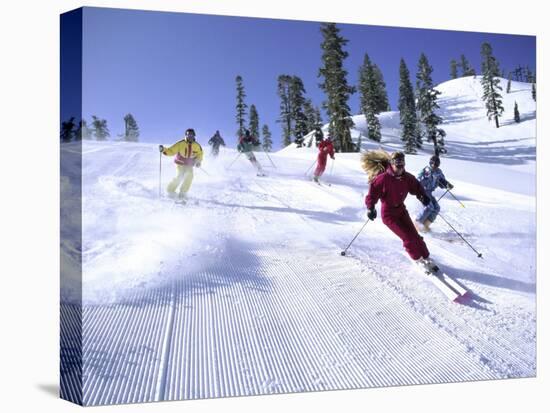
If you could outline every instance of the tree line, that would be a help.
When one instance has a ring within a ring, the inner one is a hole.
[[[324,39],[321,44],[322,62],[318,75],[321,80],[319,86],[326,95],[322,105],[328,117],[328,133],[332,138],[337,150],[344,152],[359,151],[361,136],[358,143],[352,142],[350,129],[354,124],[348,102],[352,94],[360,92],[360,113],[364,115],[367,123],[367,138],[378,143],[381,139],[381,126],[377,116],[382,112],[391,110],[384,78],[381,70],[366,53],[359,71],[358,86],[348,85],[344,61],[349,55],[344,49],[348,41],[341,36],[335,23],[322,23],[320,29]],[[445,142],[446,133],[440,126],[443,120],[437,113],[439,92],[435,88],[432,77],[433,68],[423,52],[418,60],[415,89],[412,84],[409,69],[402,57],[399,67],[399,92],[398,107],[402,129],[401,136],[406,153],[415,153],[425,141],[433,145],[434,154],[446,153]],[[282,74],[278,77],[277,92],[280,102],[280,112],[277,121],[282,127],[281,146],[287,146],[293,141],[300,148],[303,144],[304,136],[323,125],[320,110],[307,98],[303,82],[297,75]],[[481,82],[488,120],[493,120],[498,129],[503,112],[500,78],[504,76],[488,42],[481,44]],[[451,59],[450,79],[471,76],[477,77],[477,73],[464,54],[457,59]],[[239,125],[237,136],[242,133],[246,112],[244,88],[241,77],[237,75],[237,121]],[[532,96],[536,101],[535,75],[526,67],[520,66],[511,72],[515,79],[533,81]],[[249,129],[257,137],[257,110],[253,104],[250,109]],[[516,102],[514,120],[520,121]],[[272,144],[271,135],[270,139],[269,150]]]
[[[376,142],[381,142],[381,127],[378,114],[391,110],[385,81],[381,70],[366,52],[359,70],[358,86],[350,85],[347,80],[348,73],[343,66],[348,54],[344,49],[349,40],[342,37],[336,23],[321,23],[320,30],[322,34],[321,55],[322,64],[316,76],[321,79],[318,85],[326,96],[321,106],[328,118],[328,131],[337,151],[345,152],[360,151],[362,135],[354,144],[350,131],[354,124],[348,101],[353,94],[359,92],[359,111],[365,118],[367,124],[365,137]],[[439,92],[435,88],[432,78],[433,69],[425,54],[421,53],[417,66],[415,88],[411,81],[411,73],[402,57],[399,66],[399,86],[398,107],[400,118],[402,143],[406,153],[415,153],[426,141],[432,145],[435,154],[445,153],[445,131],[441,128],[442,118],[437,115]],[[281,124],[282,133],[281,140],[283,148],[293,142],[299,147],[303,146],[305,136],[315,130],[319,130],[323,124],[320,108],[307,97],[303,81],[300,77],[290,74],[280,74],[277,79],[277,95],[280,101],[277,123]],[[504,75],[489,43],[481,44],[481,82],[488,120],[493,120],[498,129],[503,112],[500,80]],[[263,149],[270,152],[273,148],[273,137],[266,122],[260,127],[258,107],[254,104],[247,105],[243,77],[237,74],[236,81],[237,102],[236,107],[237,137],[242,136],[247,128],[253,136],[261,138]],[[105,140],[111,136],[106,120],[92,115],[91,126],[83,119],[76,124],[74,116],[61,123],[61,140],[65,142],[83,139]],[[508,73],[506,93],[510,93],[512,79],[519,81],[528,81],[532,83],[532,98],[536,101],[536,75],[526,66],[519,66]],[[477,76],[476,71],[463,53],[459,59],[450,60],[450,78]],[[124,118],[125,131],[118,138],[127,141],[138,141],[140,133],[135,117],[129,113]],[[519,110],[516,102],[514,110],[514,120],[519,123]]]
[[[62,122],[61,126],[60,137],[62,142],[78,141],[84,139],[95,139],[99,141],[105,141],[111,136],[106,120],[93,115],[91,124],[89,126],[85,118],[76,123],[75,117],[71,117],[67,120]],[[138,142],[140,134],[137,122],[132,114],[129,113],[123,117],[125,127],[123,135],[117,135],[120,139],[131,142]]]

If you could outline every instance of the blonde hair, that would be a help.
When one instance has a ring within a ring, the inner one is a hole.
[[[383,150],[372,150],[364,152],[361,156],[361,165],[363,169],[368,175],[368,182],[371,183],[380,173],[384,172],[389,165],[392,157],[389,153]]]

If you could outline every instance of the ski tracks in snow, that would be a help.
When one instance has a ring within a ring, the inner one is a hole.
[[[85,307],[83,320],[84,402],[88,405],[233,396],[448,382],[531,376],[535,373],[533,329],[523,335],[514,330],[502,331],[508,320],[490,306],[491,288],[466,280],[465,284],[474,291],[490,298],[477,297],[473,305],[460,306],[446,300],[427,282],[423,284],[404,257],[388,250],[387,244],[375,245],[367,234],[353,246],[351,258],[337,255],[343,246],[323,235],[346,223],[346,233],[357,220],[349,215],[320,209],[325,197],[330,205],[350,206],[351,194],[334,186],[328,190],[303,181],[301,199],[290,193],[284,185],[269,178],[259,178],[248,181],[237,177],[228,187],[221,186],[215,195],[197,191],[201,208],[207,208],[222,224],[212,236],[217,240],[215,248],[199,250],[210,257],[209,264],[196,268],[183,265],[188,254],[182,253],[181,264],[164,268],[170,273],[162,286],[139,289],[119,303]],[[63,350],[65,390],[74,391],[80,366],[74,365],[71,342],[65,342]],[[79,336],[72,307],[64,306],[62,324]],[[274,231],[287,231],[289,243],[274,243],[268,234]],[[513,328],[528,327],[533,324],[527,313],[524,326],[519,321]],[[315,205],[307,202],[310,193],[315,195]]]

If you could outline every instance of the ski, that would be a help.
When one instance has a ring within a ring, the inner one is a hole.
[[[199,201],[195,199],[191,198],[182,199],[170,197],[169,196],[167,197],[163,197],[162,196],[161,201],[170,203],[171,204],[175,206],[181,207],[193,205],[197,206],[199,205]]]
[[[193,206],[198,206],[199,204],[200,203],[196,200],[191,198],[188,198],[184,200],[178,200],[174,201],[174,204],[181,207],[195,205]]]
[[[460,301],[469,291],[458,283],[451,277],[439,269],[436,271],[430,271],[422,269],[417,267],[421,272],[424,275],[449,299],[454,302]]]
[[[323,187],[324,186],[329,186],[330,188],[331,184],[331,183],[317,181],[313,179],[307,179],[314,183],[318,185],[319,186]]]

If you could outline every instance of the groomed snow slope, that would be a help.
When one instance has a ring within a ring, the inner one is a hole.
[[[504,126],[497,130],[484,117],[477,79],[465,78],[442,84],[440,102],[449,153],[441,165],[464,208],[448,195],[441,200],[443,217],[483,254],[482,260],[439,218],[425,239],[434,259],[472,293],[464,304],[451,303],[417,272],[402,252],[401,242],[378,220],[368,224],[344,258],[339,254],[364,223],[364,197],[368,188],[356,154],[337,154],[335,163],[328,165],[325,181],[333,185],[319,186],[307,180],[304,173],[315,159],[315,150],[289,148],[269,156],[278,167],[274,169],[265,154],[257,154],[269,177],[256,177],[249,162],[240,157],[229,171],[225,169],[238,154],[224,149],[218,159],[205,158],[204,171],[196,170],[191,203],[183,208],[159,197],[159,157],[156,144],[83,142],[83,366],[84,404],[89,405],[433,383],[534,376],[536,372],[535,244],[535,116],[528,84],[514,83],[511,94],[505,96]],[[73,340],[80,332],[75,310],[75,283],[65,283],[62,293],[62,322],[70,333],[62,339],[62,391],[65,397],[78,397]],[[398,113],[382,113],[384,149],[399,148]],[[407,170],[415,173],[427,163],[429,147],[425,152],[407,158]],[[169,159],[162,158],[162,188],[173,177],[174,167]],[[510,123],[514,99],[528,117],[520,124]],[[420,204],[412,197],[406,201],[411,215],[419,212]],[[71,264],[74,249],[64,244],[63,259]],[[356,117],[356,134],[361,131],[360,117]]]

